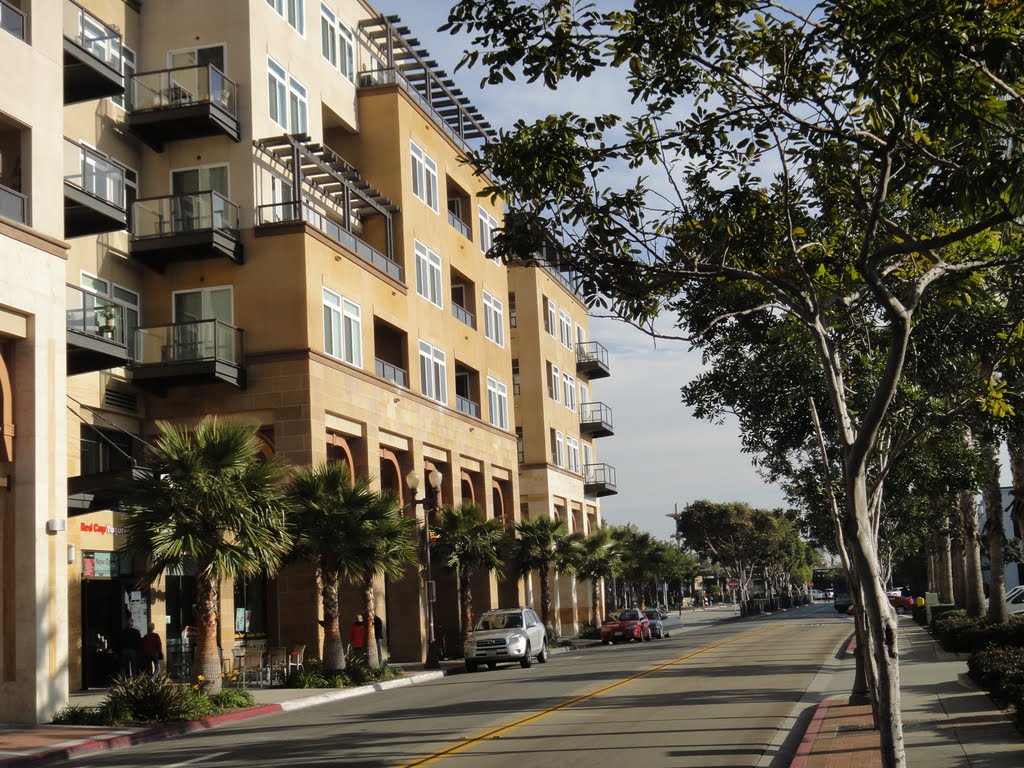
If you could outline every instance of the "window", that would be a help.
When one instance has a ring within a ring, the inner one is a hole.
[[[581,347],[586,341],[584,330],[582,326],[577,324],[575,327],[576,333],[576,338],[577,348]]]
[[[508,404],[507,389],[506,385],[488,376],[487,381],[489,416],[489,420],[491,424],[502,429],[508,429]]]
[[[495,218],[481,206],[478,207],[480,232],[480,243],[482,252],[486,254],[493,243],[493,234],[497,227],[497,222]]]
[[[521,387],[519,365],[518,359],[512,359],[512,376],[513,396],[519,396]]]
[[[588,465],[593,464],[592,450],[592,446],[588,443],[583,443],[583,464],[584,468]]]
[[[572,322],[569,314],[563,311],[559,311],[559,339],[563,345],[571,349],[573,344],[572,335]]]
[[[517,459],[519,464],[525,463],[525,452],[523,428],[517,426],[516,430],[517,444]]]
[[[267,0],[268,5],[272,7],[277,14],[286,19],[291,26],[301,35],[305,34],[304,19],[304,0]]]
[[[189,194],[206,191],[215,191],[226,197],[229,197],[228,179],[228,165],[216,165],[171,171],[171,194]]]
[[[503,321],[503,308],[501,302],[486,291],[483,292],[485,337],[502,347],[504,346]]]
[[[171,51],[168,55],[168,64],[171,69],[176,69],[214,66],[223,73],[225,69],[226,50],[223,44],[208,45]],[[193,93],[197,93],[197,85],[187,82],[182,82],[181,77],[187,73],[181,72],[175,72],[175,82],[181,85]]]
[[[421,381],[421,393],[426,397],[447,405],[446,374],[446,357],[444,352],[421,340],[419,344],[420,377]]]
[[[558,367],[548,362],[548,394],[555,402],[559,402],[560,398],[560,373]]]
[[[270,198],[271,202],[270,215],[270,220],[274,222],[298,218],[297,206],[291,205],[294,201],[294,190],[291,183],[274,174],[270,174]]]
[[[437,166],[434,160],[419,147],[415,143],[411,143],[412,189],[414,195],[425,203],[435,212],[439,212],[438,191]]]
[[[563,467],[563,435],[561,431],[551,430],[552,463],[559,467]]]
[[[517,328],[516,294],[514,293],[509,293],[508,299],[509,315],[509,322],[510,328]]]
[[[269,111],[271,119],[290,133],[304,133],[307,129],[307,92],[303,85],[272,59],[268,59]]]
[[[544,330],[554,337],[557,331],[556,320],[556,308],[554,302],[546,297],[542,297],[544,320]]]
[[[581,381],[578,381],[578,402],[582,407],[582,404],[590,402],[589,401],[588,387]]]
[[[416,286],[418,294],[438,307],[443,308],[441,261],[439,256],[417,240],[414,245],[416,264]]]
[[[354,82],[354,37],[352,31],[339,20],[334,12],[322,3],[321,8],[321,23],[322,53],[325,58],[349,80]]]
[[[567,467],[571,472],[580,473],[580,466],[579,461],[580,457],[579,442],[574,438],[566,437],[567,459]]]
[[[232,341],[227,339],[222,326],[214,322],[201,322],[215,320],[229,326],[233,324],[233,295],[231,286],[222,286],[175,292],[172,295],[174,330],[173,348],[169,351],[175,361],[203,359],[220,359],[234,363],[237,349]]]
[[[576,390],[574,378],[570,374],[563,373],[563,401],[564,405],[574,411],[576,410]]]
[[[354,366],[362,367],[361,313],[358,305],[325,287],[323,291],[324,335],[325,350],[328,354]]]
[[[125,92],[111,97],[111,101],[119,107],[125,109],[125,93],[129,93],[131,88],[131,77],[136,73],[136,56],[133,50],[126,47],[122,47],[121,52],[121,70],[124,80]]]

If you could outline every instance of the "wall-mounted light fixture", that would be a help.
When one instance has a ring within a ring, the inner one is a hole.
[[[72,543],[67,545],[67,561],[69,565],[75,563],[76,557],[77,552],[76,545]]]
[[[66,519],[55,518],[46,521],[46,532],[49,534],[55,534],[66,530]]]

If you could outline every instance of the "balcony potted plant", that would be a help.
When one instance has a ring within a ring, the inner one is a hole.
[[[117,310],[117,306],[111,303],[98,304],[95,310],[96,320],[99,334],[107,338],[113,338],[116,326]]]

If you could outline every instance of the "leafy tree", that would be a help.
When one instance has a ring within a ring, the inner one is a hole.
[[[590,582],[591,590],[591,614],[596,624],[601,622],[605,614],[602,601],[601,581],[612,577],[616,571],[619,555],[614,545],[611,529],[607,526],[603,526],[593,531],[580,541],[576,573],[579,578]]]
[[[465,501],[457,507],[447,506],[438,511],[431,529],[436,538],[432,545],[438,562],[456,573],[462,617],[459,648],[464,647],[467,634],[473,625],[472,592],[469,579],[474,570],[483,569],[487,571],[496,570],[503,565],[499,550],[503,537],[503,522],[498,518],[486,519],[483,511],[473,502]]]
[[[666,544],[654,538],[651,533],[638,531],[632,524],[616,529],[617,546],[619,557],[618,573],[626,583],[630,593],[632,602],[644,607],[649,593],[648,588],[652,582],[664,569]]]
[[[150,584],[164,571],[194,563],[197,640],[192,671],[195,678],[202,676],[212,692],[220,691],[222,668],[217,635],[219,588],[224,580],[274,573],[292,546],[287,527],[288,504],[281,490],[284,468],[277,460],[263,460],[256,425],[207,417],[192,430],[160,422],[159,436],[148,452],[148,463],[153,473],[133,479],[125,489],[126,549],[149,558],[150,567],[143,579]]]
[[[511,556],[505,559],[517,563],[521,575],[529,577],[534,572],[538,573],[541,595],[541,617],[545,627],[552,631],[551,614],[550,572],[555,564],[556,545],[568,534],[565,526],[561,521],[545,516],[530,520],[522,520],[516,526],[516,536],[506,540]]]
[[[676,314],[680,328],[700,347],[748,326],[784,324],[782,339],[800,339],[813,350],[839,452],[842,506],[835,506],[837,533],[849,558],[852,591],[861,609],[871,685],[886,767],[905,765],[899,698],[897,631],[879,576],[875,499],[868,494],[868,477],[904,371],[920,309],[943,284],[1021,259],[1019,221],[1024,210],[1024,124],[1020,119],[1024,49],[1018,4],[985,0],[825,0],[811,7],[756,0],[696,0],[686,4],[645,3],[612,12],[563,0],[459,0],[452,9],[447,29],[474,35],[464,63],[483,63],[489,84],[523,74],[550,87],[609,68],[622,70],[634,115],[561,115],[518,124],[475,158],[495,182],[493,189],[517,211],[496,239],[494,255],[511,258],[543,252],[545,234],[552,226],[567,239],[558,261],[580,272],[583,291],[643,327],[664,311]],[[867,365],[858,365],[867,330],[875,346]],[[645,175],[621,184],[623,165]]]

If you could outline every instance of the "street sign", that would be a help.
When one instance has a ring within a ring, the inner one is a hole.
[[[735,578],[730,578],[727,582],[728,589],[733,590],[739,589],[740,585],[739,580]]]

